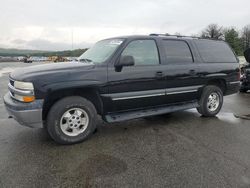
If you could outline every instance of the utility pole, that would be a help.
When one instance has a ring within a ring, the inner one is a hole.
[[[73,29],[72,27],[71,33],[71,37],[72,47],[72,52],[74,47],[73,44]]]

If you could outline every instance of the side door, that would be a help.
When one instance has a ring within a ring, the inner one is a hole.
[[[199,60],[196,56],[195,50],[192,47],[192,43],[184,40],[176,39],[163,39],[161,44],[164,55],[165,53],[165,57],[162,62],[165,71],[164,73],[166,80],[166,94],[168,103],[175,103],[196,100],[198,97],[198,92],[202,85],[202,80],[200,79],[199,66]]]
[[[116,62],[117,63],[122,56],[132,56],[135,62],[134,66],[125,66],[119,71],[116,70],[114,65],[109,65],[108,70],[108,88],[109,94],[104,96],[106,105],[106,112],[120,111],[124,111],[137,109],[150,107],[155,106],[161,104],[163,99],[165,98],[164,77],[160,65],[161,59],[157,45],[156,41],[152,39],[136,39],[129,42],[124,48]]]

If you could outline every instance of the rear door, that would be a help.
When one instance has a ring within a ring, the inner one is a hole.
[[[115,111],[123,111],[142,108],[153,107],[151,106],[161,105],[165,97],[165,82],[164,78],[160,64],[161,60],[158,49],[156,40],[150,39],[137,39],[129,42],[123,50],[119,56],[133,56],[136,65],[128,67],[123,67],[121,71],[119,72],[115,70],[114,65],[109,65],[108,70],[108,84],[109,94],[104,96],[106,104],[104,105],[108,107],[106,111],[110,112]],[[120,59],[118,57],[117,61]]]
[[[199,68],[199,62],[197,62],[196,56],[195,52],[192,47],[192,43],[184,40],[170,39],[162,39],[162,49],[165,56],[163,63],[164,69],[165,70],[164,74],[166,77],[166,94],[168,103],[175,103],[189,101],[196,100],[198,96],[198,91],[202,86],[202,80],[200,79]]]

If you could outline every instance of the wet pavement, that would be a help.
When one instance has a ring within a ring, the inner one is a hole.
[[[22,127],[12,119],[8,119],[1,97],[0,102],[0,187],[122,187],[213,187],[250,187],[250,121],[241,117],[250,114],[250,93],[245,94],[236,94],[225,98],[223,108],[220,114],[214,118],[202,118],[194,109],[145,119],[141,119],[107,125],[101,122],[97,132],[88,140],[80,144],[69,146],[62,146],[57,144],[50,139],[45,130]],[[0,63],[0,96],[7,92],[8,72],[18,67],[29,66],[31,64],[15,63]]]

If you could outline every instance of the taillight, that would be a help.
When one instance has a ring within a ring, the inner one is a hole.
[[[238,80],[239,82],[241,78],[241,74],[239,70],[238,72]]]
[[[241,69],[239,67],[238,72],[238,77],[237,78],[239,82],[241,78]]]

